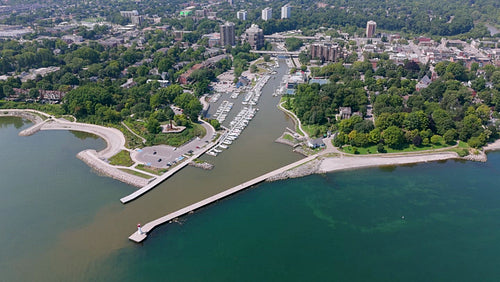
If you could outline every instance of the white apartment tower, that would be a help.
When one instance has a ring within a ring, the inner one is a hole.
[[[374,36],[376,32],[376,25],[377,25],[375,21],[369,21],[367,22],[366,31],[366,37],[370,38]]]
[[[266,21],[270,20],[272,17],[272,8],[268,7],[263,10],[262,11],[262,19]]]
[[[243,10],[241,10],[237,12],[237,19],[240,20],[245,21],[247,18],[247,11]]]
[[[288,4],[287,4],[281,8],[281,19],[287,19],[291,17],[291,6]]]

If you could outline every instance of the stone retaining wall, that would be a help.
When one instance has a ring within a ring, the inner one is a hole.
[[[43,124],[44,123],[42,118],[41,118],[37,115],[26,111],[8,110],[0,110],[0,117],[4,116],[17,117],[27,119],[34,123],[34,125],[24,130],[19,133],[19,136],[29,136],[34,134],[39,131]]]
[[[140,187],[146,186],[150,180],[137,176],[127,173],[111,166],[99,159],[95,150],[85,150],[77,154],[77,157],[91,167],[97,172],[133,186]]]
[[[282,180],[292,178],[296,178],[318,173],[321,162],[320,160],[316,159],[313,160],[295,168],[286,171],[276,175],[269,177],[269,178],[265,180],[269,182],[273,181]]]

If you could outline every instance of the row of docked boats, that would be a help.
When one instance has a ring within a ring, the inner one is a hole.
[[[264,75],[257,83],[253,89],[247,92],[246,96],[242,102],[243,105],[252,105],[252,106],[257,104],[259,99],[262,94],[262,89],[266,83],[267,83],[271,76],[269,75]]]
[[[221,124],[224,121],[232,108],[234,104],[234,103],[224,100],[218,108],[215,114],[214,113],[214,118],[218,120]]]
[[[215,93],[210,99],[211,104],[212,103],[216,103],[220,98],[222,95],[222,93],[220,92]]]
[[[239,136],[253,118],[258,110],[258,109],[254,108],[250,107],[244,107],[230,123],[230,128],[221,138],[218,144],[212,149],[207,152],[208,155],[216,156],[224,150],[228,148]]]

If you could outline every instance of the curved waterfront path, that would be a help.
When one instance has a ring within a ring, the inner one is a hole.
[[[157,176],[132,167],[116,166],[109,164],[108,159],[122,151],[126,151],[130,152],[131,150],[125,147],[126,141],[125,137],[121,131],[117,129],[91,124],[72,122],[61,118],[57,119],[52,116],[42,112],[34,110],[20,109],[8,109],[4,110],[0,110],[0,116],[15,116],[25,118],[30,120],[35,124],[21,132],[20,135],[27,136],[34,134],[40,130],[70,130],[90,133],[98,136],[105,140],[107,147],[99,152],[89,149],[78,153],[76,156],[98,172],[128,184],[142,188],[119,200],[124,204],[139,197],[153,188],[200,156],[217,143],[209,143],[215,134],[215,130],[211,124],[199,119],[205,129],[206,135],[202,139],[190,142],[180,147],[177,151],[178,156],[185,155],[188,151],[193,150],[195,154],[161,176]],[[123,170],[131,170],[150,177],[150,179],[128,173]],[[134,165],[138,165],[137,160]]]
[[[143,137],[141,136],[136,133],[131,129],[122,121],[121,124],[130,132],[135,136],[140,139],[141,139],[143,144],[144,144],[148,141]]]
[[[299,118],[291,111],[283,107],[283,105],[285,102],[284,101],[278,104],[278,108],[286,113],[294,119],[294,121],[299,129],[303,134],[306,139],[309,140],[310,138],[310,137],[304,129],[303,130],[302,124]]]

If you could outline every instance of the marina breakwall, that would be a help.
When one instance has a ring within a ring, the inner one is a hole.
[[[112,178],[131,185],[137,187],[142,187],[148,185],[153,179],[149,180],[144,178],[127,173],[116,168],[111,166],[97,157],[97,151],[88,149],[90,150],[85,150],[78,153],[77,157],[97,172],[104,175],[108,176]]]
[[[199,157],[207,151],[216,145],[218,141],[207,144],[204,148],[199,149],[193,156],[192,155],[189,159],[185,160],[179,164],[162,175],[151,181],[145,185],[141,188],[131,194],[120,199],[120,201],[124,204],[134,200],[139,197],[148,192],[154,188],[168,178],[173,175],[180,170]]]
[[[27,110],[15,110],[10,109],[6,110],[0,110],[0,116],[13,117],[18,117],[29,120],[34,123],[34,125],[26,129],[19,132],[19,136],[29,136],[34,134],[39,131],[44,124],[45,123],[43,119],[34,112]]]
[[[45,123],[44,121],[39,123],[38,123],[26,129],[19,132],[19,136],[30,136],[36,133],[41,130],[41,129]]]
[[[255,178],[212,196],[169,214],[147,223],[142,227],[141,232],[137,231],[132,234],[129,239],[137,243],[141,242],[147,238],[147,233],[160,225],[168,222],[173,219],[189,213],[200,208],[220,200],[268,179],[275,175],[282,173],[288,170],[293,169],[317,158],[317,154],[303,159]]]

